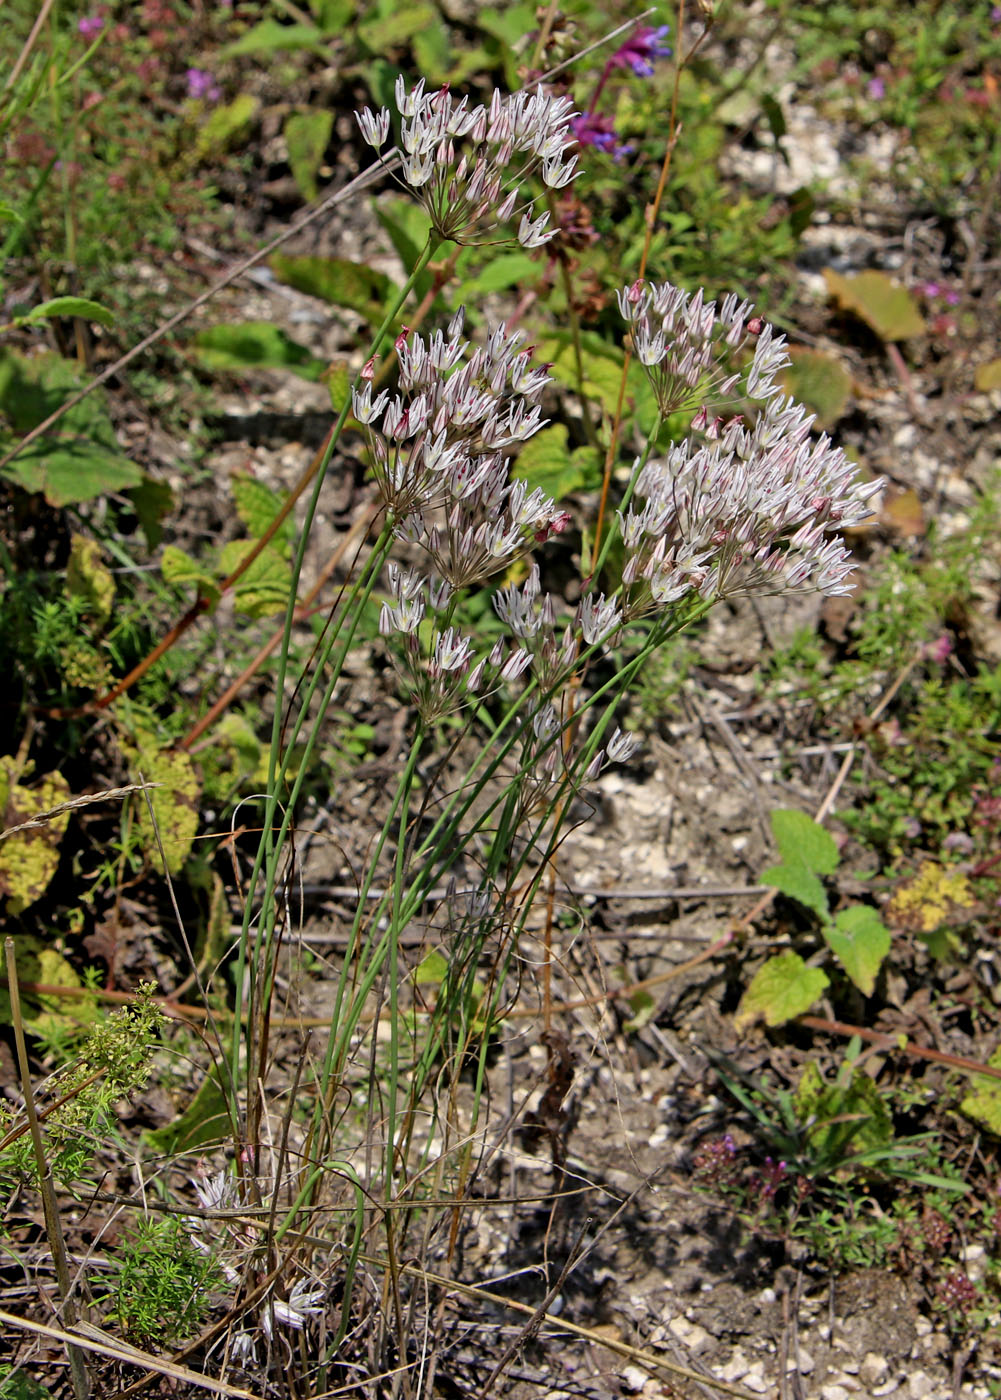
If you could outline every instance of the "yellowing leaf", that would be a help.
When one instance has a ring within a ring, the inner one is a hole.
[[[823,931],[827,943],[855,985],[867,996],[872,996],[876,976],[890,948],[890,935],[873,908],[862,904],[851,906],[839,912],[833,925],[825,924]]]
[[[69,813],[63,812],[48,819],[40,826],[17,832],[0,841],[0,894],[7,896],[9,913],[19,912],[43,895],[58,866],[60,842],[69,822]],[[0,757],[0,831],[17,826],[67,801],[70,796],[69,785],[59,772],[50,772],[30,789],[17,781],[20,771],[13,756]]]
[[[979,1075],[972,1080],[972,1091],[962,1101],[960,1107],[962,1113],[976,1122],[996,1136],[1001,1137],[1001,1080],[991,1076]],[[1001,1047],[998,1047],[987,1063],[992,1068],[1001,1069]]]
[[[975,372],[975,386],[978,391],[985,392],[1001,389],[1001,359],[996,359],[978,366]]]
[[[911,294],[885,272],[875,270],[844,276],[828,268],[823,274],[831,296],[843,310],[854,314],[866,323],[883,341],[892,342],[923,334],[925,330],[925,323]]]
[[[795,953],[787,952],[769,959],[759,970],[744,993],[734,1019],[736,1028],[742,1029],[762,1017],[769,1026],[779,1025],[807,1011],[821,995],[830,981],[821,969],[809,966]]]

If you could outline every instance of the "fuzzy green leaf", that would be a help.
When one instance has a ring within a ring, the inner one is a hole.
[[[173,507],[174,499],[173,493],[168,484],[147,476],[139,484],[128,491],[135,513],[150,549],[155,549],[162,539],[163,533],[161,522]]]
[[[793,809],[778,809],[771,813],[770,820],[774,837],[784,860],[792,864],[803,864],[809,869],[820,874],[830,874],[836,870],[839,860],[838,848],[834,840],[824,828],[803,812]]]
[[[161,570],[164,581],[184,588],[193,587],[199,595],[207,598],[214,603],[218,601],[220,594],[218,583],[197,561],[177,546],[169,545],[164,549],[161,561]]]
[[[83,535],[73,535],[71,542],[70,558],[67,565],[66,590],[68,595],[84,600],[87,611],[96,624],[101,625],[110,617],[115,595],[114,577],[102,560],[100,547],[97,542]]]
[[[527,483],[531,489],[540,489],[558,501],[572,492],[593,486],[600,477],[593,454],[578,455],[567,450],[568,430],[564,424],[554,424],[542,430],[526,443],[519,454],[514,469],[514,475]]]
[[[854,905],[839,912],[833,924],[824,925],[824,936],[829,946],[855,985],[867,996],[872,995],[877,974],[890,948],[890,934],[881,921],[875,909],[865,905]]]
[[[227,58],[255,54],[309,50],[326,55],[329,51],[329,43],[315,26],[301,23],[285,25],[274,19],[266,19],[253,26],[238,39],[220,50],[220,57]]]
[[[260,538],[271,524],[283,504],[281,496],[263,483],[248,475],[238,474],[231,478],[230,487],[238,515],[246,526],[249,534],[255,538]],[[294,518],[290,515],[283,523],[275,538],[291,541],[295,527]]]
[[[768,1026],[777,1026],[806,1012],[818,999],[829,984],[829,979],[821,969],[810,967],[794,952],[786,952],[771,958],[759,969],[744,993],[734,1018],[736,1029],[742,1029],[762,1017]]]
[[[257,114],[260,103],[258,98],[248,93],[242,93],[233,102],[215,108],[207,118],[198,133],[195,145],[195,157],[199,161],[218,156],[245,138]]]
[[[852,387],[851,376],[836,357],[814,350],[793,345],[788,352],[791,363],[777,376],[784,390],[814,413],[816,428],[829,431],[845,413]]]
[[[783,894],[810,909],[825,923],[830,917],[828,899],[823,886],[817,877],[805,865],[785,863],[766,868],[759,877],[759,883],[775,888]]]
[[[253,618],[269,616],[282,611],[286,606],[291,579],[291,569],[288,560],[275,548],[268,546],[254,560],[233,586],[234,604],[239,611]],[[237,540],[224,546],[220,555],[220,568],[226,576],[234,571],[253,546],[253,541]]]

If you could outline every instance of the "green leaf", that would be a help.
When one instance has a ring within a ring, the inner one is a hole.
[[[30,1033],[40,1036],[70,1035],[80,1031],[82,1024],[97,1022],[99,1015],[96,999],[90,994],[73,997],[31,991],[22,986],[22,1018]],[[70,962],[58,951],[33,934],[14,934],[15,961],[20,981],[65,989],[82,987],[81,980]],[[0,1024],[11,1024],[11,1006],[8,989],[0,987]]]
[[[623,1030],[629,1033],[635,1032],[643,1028],[655,1015],[658,1003],[656,999],[647,991],[642,989],[633,993],[629,998],[629,1004],[633,1012],[632,1016],[623,1026]]]
[[[270,266],[280,279],[300,291],[337,305],[349,308],[371,320],[378,316],[393,290],[393,284],[385,274],[364,264],[345,259],[314,256],[293,257],[277,254],[270,259]]]
[[[793,345],[788,351],[790,364],[778,374],[778,379],[786,393],[808,408],[815,416],[815,427],[824,430],[830,430],[844,414],[851,392],[852,378],[837,358],[825,353]]]
[[[569,333],[560,332],[553,336],[544,338],[538,348],[539,358],[551,362],[550,372],[555,379],[575,390],[580,379],[580,387],[585,397],[597,401],[610,417],[614,415],[618,401],[624,355],[619,347],[610,345],[595,334],[589,333],[581,337],[580,354],[580,373],[578,374],[577,350]]]
[[[165,582],[186,589],[193,588],[198,595],[207,598],[213,604],[219,600],[220,592],[216,579],[196,560],[178,547],[173,545],[167,545],[164,550],[161,559],[161,572]]]
[[[0,1381],[0,1400],[51,1400],[52,1392],[36,1380],[31,1377],[23,1370],[17,1370]]]
[[[47,318],[63,316],[73,316],[97,322],[108,327],[115,325],[114,313],[99,303],[85,298],[69,296],[61,296],[37,305],[24,315],[15,318],[15,325],[26,326]]]
[[[539,432],[525,444],[518,456],[513,474],[534,489],[539,488],[558,501],[571,492],[593,485],[598,474],[593,454],[581,457],[570,453],[567,446],[568,430],[564,424],[553,424]]]
[[[244,370],[250,368],[287,368],[302,378],[312,381],[318,380],[326,369],[325,362],[314,357],[308,349],[295,341],[276,325],[267,321],[246,321],[237,324],[212,326],[199,332],[193,342],[198,358],[206,368],[213,370]]]
[[[281,496],[263,483],[248,475],[238,474],[231,478],[230,487],[238,515],[246,526],[249,534],[255,538],[262,537],[283,505],[283,500]],[[295,528],[294,517],[289,515],[274,538],[289,541],[293,538]]]
[[[411,3],[394,9],[389,13],[357,25],[356,36],[371,54],[385,53],[407,42],[440,19],[434,5],[421,3]]]
[[[3,475],[30,492],[42,492],[50,505],[57,507],[88,501],[100,496],[137,487],[143,480],[142,470],[127,458],[110,452],[99,444],[87,439],[51,438],[43,436],[32,443],[3,469]]]
[[[808,1127],[808,1138],[820,1169],[830,1171],[845,1163],[847,1158],[869,1154],[892,1158],[893,1154],[885,1152],[893,1140],[892,1116],[874,1081],[862,1072],[855,1072],[847,1086],[825,1083],[816,1065],[810,1062],[806,1067],[796,1091],[795,1103],[798,1120]]]
[[[850,312],[862,320],[885,342],[892,342],[923,334],[926,327],[915,301],[907,289],[895,281],[885,272],[873,270],[846,276],[826,267],[823,274],[830,294],[842,310]]]
[[[195,145],[195,157],[197,161],[219,156],[245,138],[257,114],[260,105],[259,98],[245,92],[239,95],[233,102],[214,108],[199,129]]]
[[[414,976],[416,985],[439,985],[443,983],[448,975],[449,967],[448,961],[440,951],[432,950],[421,961],[415,971]]]
[[[454,296],[456,303],[467,303],[480,297],[512,287],[538,276],[538,264],[523,252],[514,252],[497,256],[472,277],[462,282],[455,288]]]
[[[354,16],[357,10],[356,0],[310,0],[310,7],[317,24],[325,35],[339,36]]]
[[[961,1102],[960,1109],[963,1114],[997,1137],[1001,1137],[1001,1080],[990,1076],[979,1075],[972,1078],[971,1091]],[[989,1059],[987,1064],[992,1068],[1001,1069],[1001,1047],[999,1047]]]
[[[277,550],[269,545],[254,560],[233,587],[234,604],[237,610],[255,619],[276,614],[285,608],[291,583],[291,568],[287,559]],[[232,573],[253,547],[253,541],[237,540],[225,545],[220,554],[220,567],[225,575]]]
[[[794,952],[786,952],[771,958],[759,969],[744,993],[734,1019],[736,1029],[742,1029],[762,1017],[768,1026],[777,1026],[806,1012],[818,999],[829,984],[829,979],[821,969],[810,967]]]
[[[142,1141],[155,1156],[171,1160],[182,1154],[229,1140],[233,1127],[228,1108],[228,1100],[214,1072],[210,1072],[185,1110],[176,1118],[162,1127],[142,1134]]]
[[[827,895],[821,882],[806,866],[784,863],[765,869],[759,877],[759,883],[775,888],[783,894],[812,910],[826,923],[830,917]]]
[[[334,114],[330,109],[312,109],[308,111],[293,113],[286,121],[284,131],[292,173],[300,190],[307,201],[315,200],[318,190],[317,177],[333,130]]]
[[[284,25],[273,19],[266,19],[255,25],[238,39],[220,50],[220,57],[227,58],[259,53],[264,54],[285,51],[311,50],[326,56],[331,48],[329,42],[314,25],[294,24]]]
[[[980,392],[987,392],[1001,388],[1001,359],[994,360],[981,364],[975,369],[975,388]]]
[[[824,828],[803,812],[793,809],[777,809],[771,813],[770,820],[774,837],[784,860],[790,863],[798,863],[819,874],[829,874],[835,871],[839,862],[839,854],[836,842]]]
[[[429,217],[423,207],[414,201],[400,198],[381,201],[375,206],[376,218],[389,237],[404,266],[411,267],[416,263],[427,242],[431,226]],[[415,291],[416,297],[425,297],[432,284],[432,275],[426,269],[417,280]]]
[[[155,549],[162,539],[163,533],[161,521],[172,509],[174,502],[173,492],[167,484],[146,475],[139,485],[128,492],[135,513],[150,549]]]
[[[329,367],[323,378],[327,386],[333,411],[337,414],[341,412],[345,405],[350,402],[350,390],[354,379],[344,364],[337,364]],[[346,422],[355,425],[354,415],[350,415]]]
[[[876,976],[890,948],[890,935],[874,909],[865,905],[855,905],[838,912],[833,925],[825,924],[824,937],[832,951],[841,963],[853,983],[867,996],[872,996]]]

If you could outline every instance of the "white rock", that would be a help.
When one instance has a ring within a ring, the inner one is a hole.
[[[851,1400],[851,1393],[842,1385],[829,1383],[822,1385],[820,1393],[822,1400]]]
[[[858,1374],[863,1383],[871,1387],[880,1384],[886,1377],[888,1366],[886,1358],[872,1352],[867,1352],[860,1363]]]
[[[877,1387],[873,1387],[872,1394],[875,1400],[882,1400],[882,1397],[891,1395],[897,1392],[900,1383],[898,1379],[893,1379]]]
[[[647,1373],[636,1366],[628,1365],[622,1369],[621,1378],[623,1384],[630,1392],[637,1393],[642,1391],[648,1379]]]
[[[923,1371],[919,1370],[911,1373],[907,1382],[909,1400],[923,1400],[934,1393],[935,1386],[933,1380]]]
[[[918,1337],[924,1337],[930,1335],[933,1329],[933,1325],[929,1319],[920,1315],[915,1322],[915,1332]]]
[[[741,1348],[737,1346],[730,1359],[719,1371],[719,1376],[723,1381],[734,1382],[740,1380],[746,1375],[750,1367],[749,1361]]]
[[[770,1382],[765,1377],[763,1363],[757,1362],[749,1370],[741,1381],[742,1386],[753,1393],[764,1394],[772,1389]]]
[[[815,1369],[815,1361],[811,1353],[804,1347],[799,1347],[798,1356],[790,1358],[787,1364],[787,1370],[804,1375],[810,1374]]]

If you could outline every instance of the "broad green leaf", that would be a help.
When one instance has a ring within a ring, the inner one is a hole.
[[[53,1392],[34,1379],[23,1370],[17,1370],[0,1381],[0,1400],[51,1400]]]
[[[965,1096],[960,1105],[961,1112],[997,1137],[1001,1137],[1001,1079],[983,1075],[974,1076],[971,1083],[971,1092]],[[1001,1047],[999,1047],[989,1059],[987,1064],[992,1068],[1001,1069]]]
[[[267,321],[246,321],[235,324],[209,327],[197,333],[193,343],[199,359],[205,367],[214,370],[243,370],[253,368],[278,368],[291,370],[302,378],[317,381],[326,369],[325,362],[314,357],[308,349],[295,341],[276,325]]]
[[[633,1013],[631,1017],[623,1026],[623,1030],[629,1033],[633,1033],[643,1028],[653,1017],[656,1013],[658,1002],[648,991],[642,989],[633,993],[629,998],[629,1004]]]
[[[476,298],[536,279],[539,272],[539,265],[523,252],[512,252],[494,258],[474,276],[460,283],[454,290],[455,302],[464,304]]]
[[[88,613],[97,625],[103,625],[111,615],[115,592],[114,577],[102,560],[100,547],[94,539],[81,535],[74,535],[71,540],[70,558],[67,565],[66,591],[69,596],[84,600]]]
[[[210,1072],[187,1107],[177,1118],[160,1128],[143,1133],[141,1141],[156,1156],[171,1160],[185,1153],[230,1140],[234,1128],[228,1110],[228,1100],[214,1072]]]
[[[220,57],[226,58],[258,53],[265,54],[284,51],[312,50],[325,55],[329,53],[330,43],[316,26],[305,24],[293,24],[285,25],[274,19],[265,19],[255,25],[239,38],[220,51]]]
[[[91,500],[97,497],[130,489],[140,484],[143,479],[142,470],[127,458],[113,453],[90,439],[49,438],[43,436],[32,443],[3,469],[3,475],[29,492],[41,492],[49,504],[56,508]]]
[[[325,35],[340,35],[358,10],[355,0],[310,0],[310,9],[318,25]]]
[[[551,362],[550,372],[555,379],[573,389],[580,387],[586,398],[598,401],[609,416],[614,415],[618,401],[623,359],[622,350],[603,341],[595,334],[587,334],[581,338],[579,368],[577,350],[569,334],[561,332],[541,341],[538,348],[539,359]]]
[[[786,393],[792,396],[815,415],[815,427],[829,431],[845,413],[851,391],[852,378],[837,358],[822,352],[793,345],[788,352],[791,363],[779,373],[778,379]]]
[[[568,430],[564,424],[555,424],[543,429],[525,444],[518,456],[513,474],[534,489],[540,489],[558,501],[570,493],[594,485],[597,473],[594,455],[582,457],[570,453],[567,446]]]
[[[362,263],[356,263],[346,259],[315,256],[294,257],[277,254],[270,259],[271,268],[280,279],[300,291],[337,305],[349,308],[371,319],[381,312],[393,289],[392,281],[383,273]]]
[[[254,560],[233,587],[234,604],[237,610],[255,619],[275,614],[285,608],[291,583],[291,568],[287,559],[276,549],[269,545]],[[226,577],[235,570],[241,561],[254,546],[253,541],[237,540],[224,546],[220,555],[220,568]]]
[[[884,1152],[893,1140],[892,1117],[874,1081],[861,1071],[853,1074],[847,1086],[825,1083],[816,1065],[810,1062],[806,1067],[796,1091],[795,1102],[797,1117],[808,1129],[808,1137],[819,1165],[828,1171],[835,1169],[848,1158],[856,1158],[863,1154],[893,1155]]]
[[[829,979],[821,969],[809,966],[794,952],[786,952],[771,958],[759,969],[744,993],[734,1019],[736,1029],[742,1029],[762,1017],[768,1026],[777,1026],[806,1012],[817,1000],[829,984]]]
[[[97,322],[108,327],[115,325],[114,313],[99,303],[86,298],[67,296],[63,296],[49,300],[34,307],[24,315],[14,319],[17,326],[26,326],[47,318],[63,316],[73,316]]]
[[[256,116],[260,105],[259,99],[248,93],[242,93],[233,102],[214,108],[200,128],[195,142],[195,157],[199,161],[218,156],[245,138]]]
[[[271,524],[283,504],[282,497],[263,483],[248,475],[238,474],[231,477],[230,486],[237,512],[252,537],[260,538]],[[295,519],[289,515],[274,538],[291,540],[295,530]]]
[[[412,43],[417,70],[426,77],[429,87],[440,86],[450,79],[455,82],[455,60],[457,51],[440,14],[435,12],[433,21],[413,36]]]
[[[421,961],[415,971],[414,976],[416,985],[439,985],[444,982],[448,974],[449,968],[448,962],[444,955],[438,950],[432,950]]]
[[[9,350],[0,350],[0,411],[7,419],[14,433],[21,435],[35,428],[84,386],[86,381],[78,365],[53,352],[28,357]],[[114,453],[118,452],[118,444],[103,390],[98,389],[90,393],[66,413],[53,432],[50,442],[64,436],[70,440],[86,438]]]
[[[855,905],[838,912],[833,925],[827,922],[823,930],[826,941],[852,981],[867,996],[872,996],[876,976],[890,948],[890,934],[881,921],[875,909],[865,905]]]
[[[45,892],[59,864],[59,847],[69,821],[69,812],[62,812],[37,827],[15,833],[0,841],[0,895],[6,896],[8,913],[18,913],[35,901]],[[12,756],[0,757],[0,830],[20,825],[68,801],[71,795],[67,780],[57,771],[50,772],[29,788],[18,780],[22,774]]]
[[[826,830],[803,812],[793,809],[777,809],[770,814],[770,821],[776,842],[785,862],[804,864],[809,869],[820,874],[830,874],[836,870],[839,860],[837,844]]]
[[[878,270],[868,270],[858,274],[842,275],[826,267],[824,274],[829,294],[838,304],[841,309],[852,313],[861,319],[885,342],[892,342],[923,334],[925,330],[925,323],[910,292],[886,273]]]
[[[438,12],[432,4],[411,3],[394,9],[389,13],[359,24],[355,32],[357,37],[371,54],[385,53],[407,42],[440,19]]]
[[[174,506],[174,494],[168,484],[146,476],[138,486],[129,490],[128,494],[133,506],[135,513],[150,549],[155,549],[162,539],[163,533],[161,522]]]
[[[287,118],[284,131],[292,173],[300,190],[307,201],[315,200],[318,190],[317,178],[333,129],[334,115],[331,109],[312,109],[307,111],[294,113]]]
[[[184,588],[192,587],[200,596],[204,596],[214,603],[220,596],[218,582],[201,564],[177,546],[169,545],[164,549],[161,559],[161,572],[165,582]]]
[[[759,883],[775,888],[785,895],[815,912],[822,921],[826,922],[830,916],[828,900],[823,886],[817,877],[803,864],[783,863],[766,869],[759,875]]]

